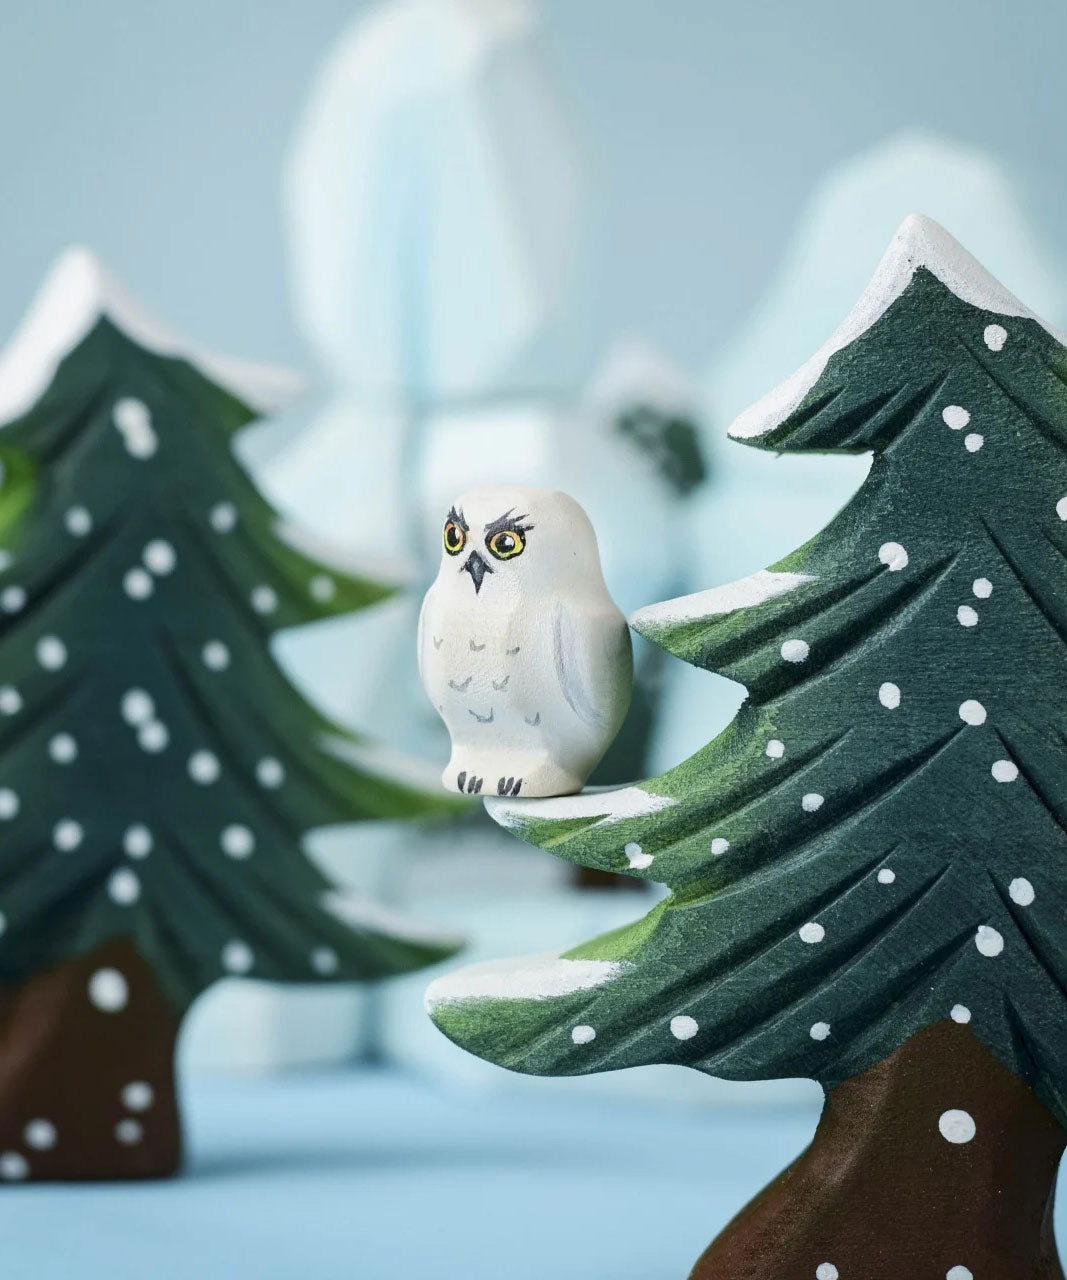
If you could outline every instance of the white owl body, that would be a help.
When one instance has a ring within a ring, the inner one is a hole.
[[[473,794],[548,796],[578,791],[617,733],[629,704],[632,664],[628,627],[603,583],[594,531],[578,504],[561,492],[524,486],[496,485],[475,489],[457,501],[446,520],[441,569],[424,602],[419,627],[419,659],[422,682],[449,731],[453,752],[441,779],[447,788]]]

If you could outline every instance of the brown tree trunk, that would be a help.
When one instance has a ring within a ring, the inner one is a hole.
[[[175,1173],[181,1161],[181,1134],[174,1083],[174,1049],[180,1018],[163,996],[151,970],[128,939],[116,939],[88,954],[43,972],[0,995],[0,1177],[1,1181],[158,1178]]]
[[[1063,1280],[1052,1231],[1052,1208],[1057,1168],[1067,1135],[1032,1091],[989,1053],[966,1026],[944,1021],[916,1035],[882,1063],[830,1091],[812,1146],[729,1224],[696,1264],[690,1280],[971,1280]]]

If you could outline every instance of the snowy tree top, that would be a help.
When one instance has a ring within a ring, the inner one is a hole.
[[[823,347],[792,375],[742,413],[732,422],[728,433],[736,439],[750,439],[764,435],[782,424],[818,381],[831,357],[855,341],[874,325],[907,288],[919,268],[925,268],[958,298],[980,309],[1007,316],[1017,316],[1036,321],[1058,341],[1067,345],[1067,339],[1038,317],[1005,288],[940,225],[928,217],[913,213],[902,222],[860,300]]]
[[[60,255],[51,268],[17,330],[0,355],[0,423],[10,422],[28,412],[46,391],[63,359],[76,349],[100,319],[107,318],[132,341],[160,355],[187,360],[213,382],[229,391],[252,409],[262,412],[273,410],[294,397],[301,387],[297,376],[285,370],[243,362],[203,352],[168,331],[131,299],[90,250],[75,245]]]

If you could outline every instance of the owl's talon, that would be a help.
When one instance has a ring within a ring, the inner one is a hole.
[[[502,777],[498,780],[497,789],[498,795],[503,796],[518,796],[523,778],[506,777]]]
[[[467,784],[467,794],[480,794],[483,783],[483,779],[472,775]]]
[[[459,773],[457,779],[457,786],[460,793],[464,792],[467,773],[465,770]]]

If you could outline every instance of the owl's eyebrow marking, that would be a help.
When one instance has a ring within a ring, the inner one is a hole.
[[[503,530],[516,530],[523,533],[530,531],[534,526],[521,523],[528,518],[527,514],[513,516],[514,507],[484,526],[484,532],[488,536]]]
[[[454,505],[450,508],[445,521],[454,523],[462,529],[464,533],[469,533],[469,526],[464,517],[462,510],[458,510]]]

